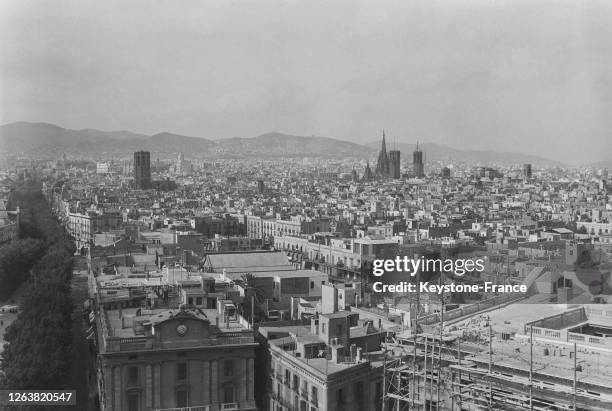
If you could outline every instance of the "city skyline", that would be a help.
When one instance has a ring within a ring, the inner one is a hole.
[[[611,84],[606,68],[609,62],[609,4],[600,1],[587,4],[560,3],[553,8],[543,2],[474,2],[468,4],[436,3],[388,4],[384,9],[371,2],[330,5],[268,2],[236,5],[212,3],[196,8],[193,3],[141,5],[137,2],[93,4],[55,2],[49,6],[6,2],[0,11],[2,23],[2,99],[0,122],[41,121],[77,129],[130,130],[147,134],[168,130],[184,135],[216,139],[254,135],[275,131],[296,135],[319,135],[362,144],[374,141],[383,127],[400,143],[422,141],[469,149],[522,152],[553,158],[571,165],[608,160]],[[581,151],[575,150],[577,141],[581,141]]]
[[[612,116],[612,4],[608,1],[449,0],[233,1],[56,0],[44,1],[0,1],[0,407],[43,408],[67,405],[82,411],[341,411],[612,410]]]

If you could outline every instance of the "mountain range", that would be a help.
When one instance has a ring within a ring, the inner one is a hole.
[[[78,156],[102,158],[125,158],[135,151],[146,150],[161,158],[174,155],[181,151],[189,158],[212,158],[251,157],[264,158],[287,157],[354,158],[371,158],[376,156],[380,147],[380,141],[375,141],[364,145],[326,137],[288,135],[281,133],[268,133],[249,138],[210,139],[186,136],[165,132],[150,136],[128,131],[102,131],[93,129],[73,130],[46,123],[16,122],[0,126],[0,153],[34,155],[43,158],[57,158],[63,153]],[[431,143],[426,143],[419,146],[424,152],[426,162],[467,162],[477,164],[512,164],[531,163],[537,165],[562,165],[558,162],[533,155],[489,151],[463,150]],[[402,152],[402,160],[410,162],[415,145],[402,143],[394,146]]]
[[[45,157],[61,155],[61,153],[87,155],[96,154],[100,157],[124,156],[139,150],[147,150],[160,156],[173,155],[181,151],[189,157],[199,158],[228,157],[295,157],[302,156],[325,157],[354,157],[365,158],[371,155],[371,149],[359,144],[323,137],[305,137],[274,133],[269,133],[250,138],[231,138],[215,140],[197,137],[191,137],[165,132],[150,136],[126,131],[72,130],[46,123],[17,122],[0,126],[0,152],[10,154],[27,154]]]
[[[528,163],[545,166],[564,166],[561,162],[534,155],[517,153],[503,152],[499,152],[488,150],[478,150],[458,149],[433,143],[419,144],[419,148],[424,154],[424,162],[438,162],[450,164],[456,162],[463,162],[476,165],[481,164],[502,164],[507,165]],[[402,157],[410,162],[413,152],[416,148],[416,144],[397,143],[397,144],[387,144],[387,150],[400,150]],[[367,143],[366,147],[376,148],[380,149],[380,141]]]

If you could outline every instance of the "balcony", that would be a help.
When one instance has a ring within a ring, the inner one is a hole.
[[[300,394],[302,398],[304,398],[307,402],[309,397],[308,390],[306,389],[302,389],[301,391],[300,389]]]
[[[248,402],[240,403],[236,402],[230,403],[219,403],[208,405],[181,407],[159,409],[155,409],[155,411],[228,411],[251,410],[255,410],[256,408],[254,401],[246,401]]]
[[[215,338],[211,338],[198,341],[187,341],[182,344],[176,341],[166,342],[157,342],[154,337],[150,336],[128,337],[124,338],[112,337],[104,334],[105,350],[107,352],[134,351],[149,350],[158,350],[178,348],[197,348],[206,346],[254,344],[253,333],[249,331],[242,331],[240,332],[225,332],[220,334]]]
[[[268,393],[271,400],[289,409],[293,409],[293,406],[290,401],[285,400],[279,393],[275,393],[273,390],[269,390]]]

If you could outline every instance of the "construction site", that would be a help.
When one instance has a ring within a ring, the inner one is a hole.
[[[612,410],[612,305],[525,304],[511,303],[499,308],[451,319],[444,315],[393,335],[388,334],[384,346],[385,350],[383,411],[424,410],[597,410]]]

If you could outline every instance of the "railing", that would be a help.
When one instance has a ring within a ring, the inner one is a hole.
[[[546,337],[561,338],[561,331],[548,329],[545,329],[544,332],[544,336]]]
[[[230,403],[220,403],[209,405],[194,406],[182,407],[166,408],[162,409],[155,409],[155,411],[236,411],[241,409],[241,404],[237,402],[232,402]],[[247,402],[242,404],[242,408],[254,408],[256,404]]]
[[[524,298],[524,295],[518,294],[506,294],[500,295],[483,300],[473,304],[468,305],[444,312],[442,318],[446,321],[457,319],[495,306],[504,304],[514,300]],[[436,312],[419,317],[419,323],[428,325],[437,324],[440,320],[440,313]]]
[[[136,337],[122,338],[105,336],[105,347],[107,352],[134,351],[139,350],[175,348],[180,347],[185,348],[207,346],[230,345],[237,345],[254,343],[253,332],[233,332],[231,333],[220,333],[217,338],[205,339],[194,341],[193,340],[179,341],[175,340],[167,342],[158,342],[153,336],[141,337]]]
[[[598,344],[604,344],[604,342],[603,338],[592,336],[590,336],[589,339],[589,343]]]
[[[602,337],[587,335],[573,332],[569,332],[566,330],[557,330],[525,325],[525,334],[529,336],[532,331],[534,337],[539,337],[555,339],[561,341],[574,342],[602,346],[612,346],[612,339],[608,340],[606,338]]]
[[[568,333],[568,341],[573,342],[584,342],[585,340],[585,336],[581,334],[573,333],[569,332],[571,333]]]
[[[288,409],[293,409],[293,404],[290,402],[286,400],[279,394],[272,391],[271,392],[270,390],[269,395],[271,399],[284,407]]]
[[[542,335],[543,331],[543,329],[541,328],[527,325],[526,327],[525,325],[525,332],[528,336],[531,333],[533,333],[533,335]]]

